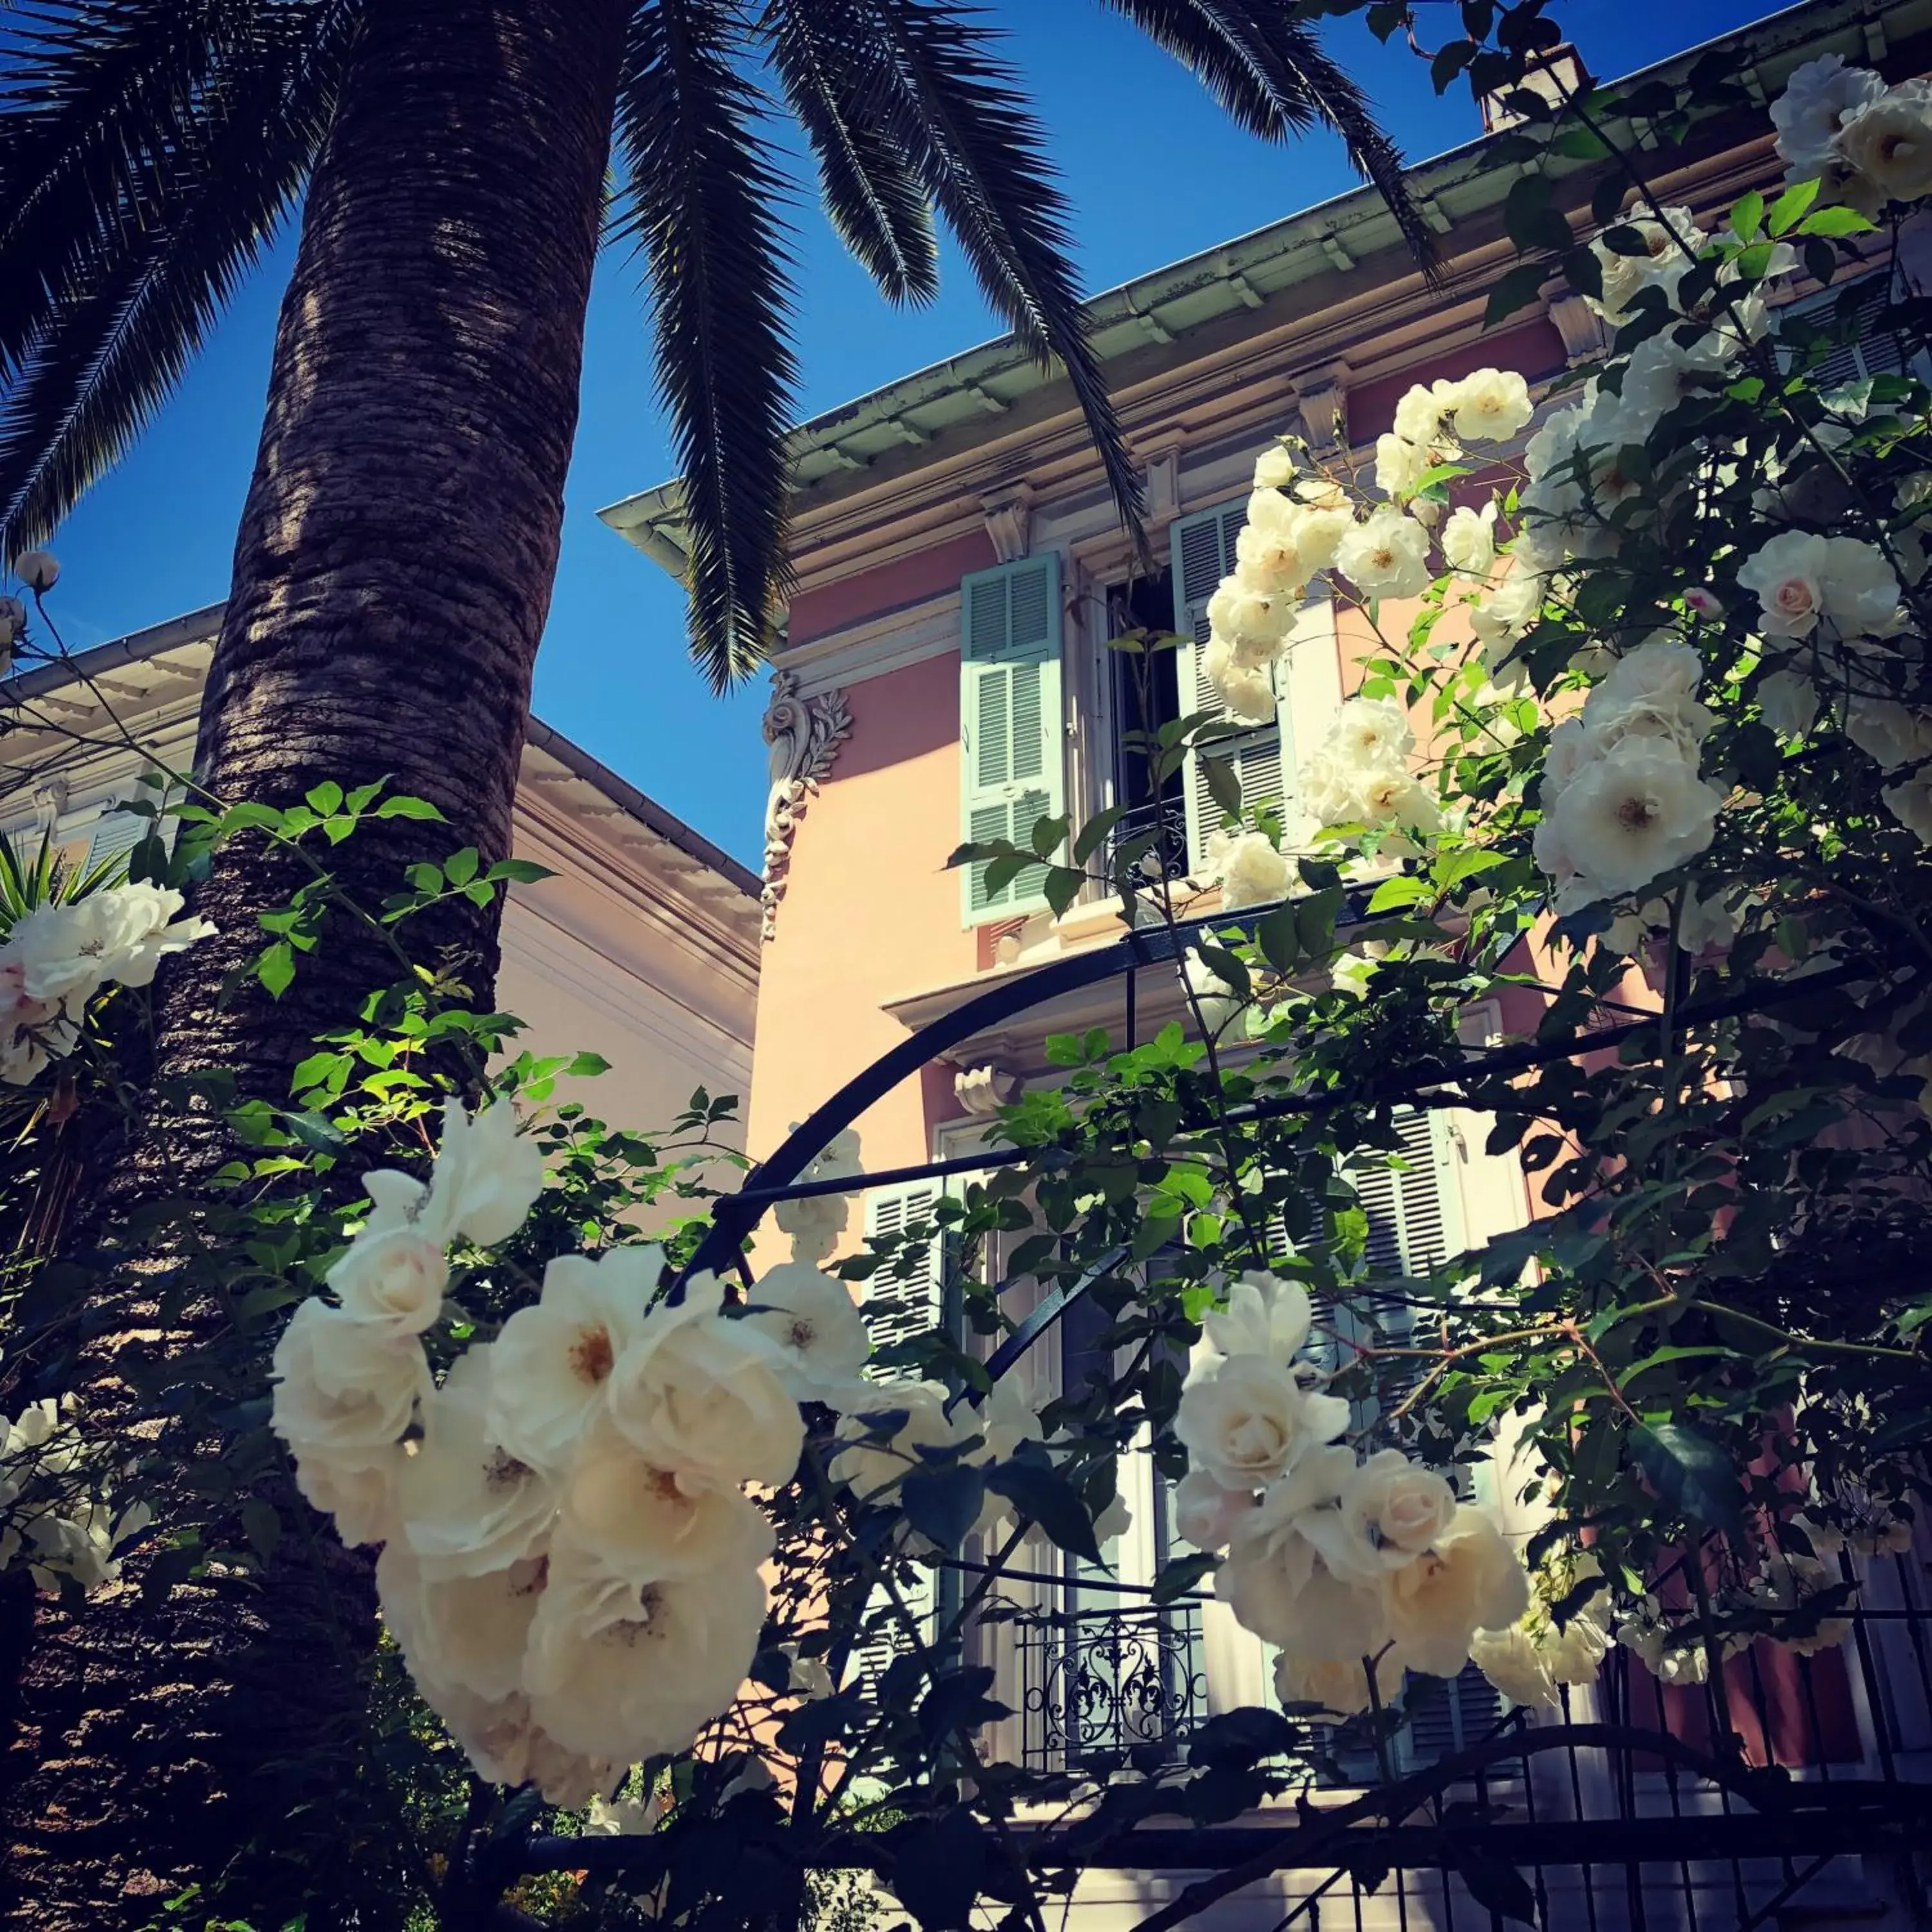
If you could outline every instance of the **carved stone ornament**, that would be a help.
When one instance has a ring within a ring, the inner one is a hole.
[[[999,563],[1011,562],[1025,556],[1029,552],[1033,491],[1024,481],[1000,494],[981,499],[981,508],[984,525]]]
[[[852,722],[844,692],[833,689],[801,698],[796,674],[782,669],[776,672],[762,728],[769,751],[770,788],[766,811],[761,935],[767,942],[775,936],[777,908],[787,889],[791,844],[810,800],[832,767],[839,747],[850,733]]]
[[[1550,302],[1549,314],[1562,339],[1570,366],[1600,358],[1610,352],[1610,335],[1604,324],[1581,296],[1570,292]]]
[[[1294,387],[1306,440],[1311,450],[1318,456],[1332,458],[1347,454],[1348,449],[1347,370],[1337,368],[1311,372],[1296,379]]]
[[[963,1110],[970,1116],[985,1118],[995,1114],[1001,1106],[1012,1100],[1021,1085],[1017,1076],[994,1065],[963,1068],[955,1076],[955,1094]]]

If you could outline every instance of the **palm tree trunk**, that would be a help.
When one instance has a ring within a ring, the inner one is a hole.
[[[232,590],[203,709],[197,762],[217,794],[288,806],[324,779],[350,788],[380,777],[440,807],[447,828],[399,820],[370,826],[332,855],[338,878],[371,908],[399,887],[403,865],[473,845],[487,862],[505,855],[533,664],[554,572],[626,10],[622,0],[380,0],[352,53],[335,125],[310,190],[296,270],[281,313],[266,425],[236,548]],[[308,1928],[398,1923],[369,1892],[394,1866],[394,1848],[354,1835],[359,1807],[340,1782],[356,1754],[372,1627],[368,1572],[296,1510],[265,1570],[164,1585],[142,1598],[139,1563],[116,1593],[72,1616],[42,1609],[26,1674],[6,1810],[10,1872],[0,1880],[0,1923],[48,1932],[143,1926],[188,1882],[234,1879],[222,1910],[270,1932],[306,1906]],[[218,856],[197,902],[221,935],[189,955],[160,994],[157,1076],[224,1067],[246,1093],[280,1100],[316,1030],[350,1020],[368,992],[398,976],[380,943],[339,920],[279,1004],[245,975],[224,994],[222,981],[263,944],[254,916],[284,902],[300,878],[246,840]],[[165,1321],[138,1280],[98,1312],[103,1336],[83,1357],[82,1400],[110,1427],[136,1414],[124,1368],[206,1342],[218,1318],[204,1308]],[[487,1011],[497,960],[496,911],[461,902],[444,914],[432,939]],[[134,1192],[177,1191],[223,1151],[209,1129],[136,1150]]]

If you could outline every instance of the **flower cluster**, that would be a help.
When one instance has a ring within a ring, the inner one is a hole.
[[[1889,201],[1912,201],[1932,194],[1932,82],[1916,78],[1889,87],[1874,72],[1847,65],[1840,56],[1831,53],[1798,68],[1769,112],[1777,132],[1775,146],[1791,182],[1818,180],[1831,196],[1875,217]]]
[[[1677,638],[1657,634],[1621,658],[1589,693],[1580,717],[1564,720],[1552,731],[1542,782],[1543,818],[1534,836],[1536,859],[1556,884],[1555,903],[1561,913],[1636,892],[1706,848],[1725,794],[1700,776],[1700,746],[1718,721],[1696,696],[1702,670],[1696,652]]]
[[[1576,1597],[1586,1580],[1601,1576],[1600,1565],[1590,1553],[1578,1550],[1547,1562],[1533,1578],[1531,1605],[1522,1616],[1505,1629],[1479,1631],[1471,1648],[1471,1658],[1493,1686],[1514,1702],[1527,1707],[1554,1709],[1559,1706],[1558,1687],[1592,1684],[1612,1640],[1602,1613],[1601,1592],[1586,1594],[1589,1600],[1558,1621],[1557,1606]]]
[[[815,1264],[830,1257],[849,1222],[849,1197],[840,1192],[783,1200],[774,1207],[773,1218],[780,1230],[791,1237],[794,1260]],[[847,1129],[838,1134],[806,1166],[799,1178],[802,1182],[851,1178],[860,1174],[860,1141],[856,1130]]]
[[[1240,1624],[1280,1649],[1275,1682],[1282,1700],[1348,1714],[1398,1690],[1404,1670],[1451,1677],[1468,1661],[1478,1631],[1508,1628],[1528,1603],[1528,1578],[1495,1524],[1480,1510],[1460,1502],[1447,1480],[1390,1448],[1361,1458],[1338,1442],[1349,1423],[1348,1404],[1322,1390],[1318,1374],[1299,1356],[1312,1332],[1311,1304],[1298,1283],[1253,1271],[1231,1284],[1226,1309],[1204,1317],[1208,1344],[1190,1370],[1174,1425],[1192,1464],[1176,1495],[1180,1533],[1203,1550],[1226,1550],[1215,1585]]]
[[[538,1302],[512,1315],[494,1340],[471,1345],[436,1382],[421,1338],[440,1318],[452,1245],[494,1246],[519,1228],[542,1185],[541,1158],[504,1102],[471,1116],[452,1102],[429,1184],[386,1170],[365,1178],[373,1211],[327,1276],[336,1298],[301,1304],[275,1352],[273,1426],[291,1448],[303,1493],[333,1516],[345,1541],[383,1545],[376,1573],[383,1613],[418,1687],[488,1778],[536,1784],[554,1802],[581,1804],[649,1754],[678,1750],[732,1700],[754,1657],[766,1606],[759,1566],[773,1545],[770,1522],[742,1486],[788,1480],[799,1457],[803,1426],[779,1344],[764,1329],[725,1314],[716,1280],[700,1276],[676,1305],[658,1300],[662,1251],[637,1246],[550,1261]]]
[[[18,1085],[32,1081],[49,1062],[70,1054],[78,1040],[86,1006],[102,986],[112,982],[135,988],[149,986],[162,959],[212,934],[214,927],[200,918],[177,919],[184,903],[181,893],[145,882],[102,888],[79,898],[34,906],[16,919],[0,946],[0,1082]]]
[[[1437,830],[1441,819],[1434,797],[1410,770],[1407,761],[1416,744],[1407,713],[1393,700],[1357,697],[1340,705],[1322,740],[1299,767],[1298,788],[1302,808],[1321,826],[1353,825],[1414,832]]]
[[[1442,379],[1412,387],[1397,404],[1391,430],[1377,439],[1375,476],[1376,485],[1394,500],[1408,502],[1413,513],[1432,524],[1441,513],[1433,498],[1416,494],[1430,471],[1458,462],[1468,443],[1508,441],[1519,434],[1531,420],[1534,409],[1525,378],[1517,372],[1486,367],[1458,380]],[[1376,591],[1343,564],[1345,572],[1366,595],[1416,595],[1428,581],[1426,569],[1410,590]]]
[[[23,1558],[37,1585],[44,1590],[54,1591],[64,1576],[91,1594],[118,1580],[122,1550],[152,1519],[148,1504],[139,1502],[116,1517],[111,1508],[110,1486],[68,1413],[68,1405],[51,1396],[29,1404],[11,1421],[0,1415],[0,1571]]]

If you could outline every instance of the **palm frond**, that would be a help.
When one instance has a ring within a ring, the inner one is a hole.
[[[69,266],[61,286],[47,290],[0,412],[0,551],[43,538],[82,493],[116,459],[177,384],[208,329],[292,205],[325,131],[340,60],[346,15],[334,8],[302,14],[304,38],[262,38],[224,64],[219,86],[200,90],[177,126],[165,167],[166,191],[140,220],[103,233],[85,260]]]
[[[0,372],[14,368],[64,302],[142,248],[148,235],[166,225],[176,204],[200,182],[196,129],[206,120],[234,112],[232,70],[254,74],[266,58],[298,63],[335,0],[46,0],[17,10],[22,22],[0,28]]]
[[[791,294],[786,226],[774,212],[784,200],[785,182],[757,126],[765,104],[741,70],[743,26],[734,0],[647,0],[634,15],[619,100],[617,135],[628,174],[618,231],[644,256],[655,310],[658,385],[671,416],[689,537],[692,656],[718,692],[763,658],[774,602],[783,590],[789,476],[785,446],[796,368],[786,325]]]
[[[1342,136],[1357,170],[1378,188],[1398,224],[1412,253],[1432,286],[1437,279],[1436,241],[1408,192],[1402,155],[1380,126],[1364,92],[1325,51],[1316,33],[1276,0],[1106,0],[1198,77],[1236,123],[1266,140],[1286,142],[1323,122]]]
[[[890,301],[924,304],[938,292],[938,255],[930,202],[906,155],[885,136],[880,118],[890,78],[876,46],[853,18],[789,0],[771,0],[761,22],[787,101],[806,135],[818,164],[824,205],[837,233]]]
[[[850,16],[882,50],[890,74],[881,124],[888,138],[911,158],[958,239],[987,298],[1042,365],[1060,362],[1094,436],[1110,487],[1124,519],[1139,538],[1142,488],[1088,337],[1072,260],[1070,214],[1015,70],[996,52],[998,37],[964,9],[929,0],[809,0],[820,13]]]

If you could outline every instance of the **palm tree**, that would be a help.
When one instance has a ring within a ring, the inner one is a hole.
[[[985,21],[944,0],[38,0],[0,19],[0,556],[46,534],[168,395],[262,246],[302,207],[301,238],[280,320],[266,421],[203,710],[196,768],[217,795],[291,804],[316,783],[389,778],[445,812],[448,844],[503,855],[534,661],[556,565],[592,268],[602,241],[633,251],[647,287],[692,530],[692,647],[718,688],[757,664],[784,580],[787,431],[794,377],[783,170],[765,128],[774,110],[802,124],[836,228],[892,300],[922,302],[936,289],[935,210],[956,234],[985,294],[1035,356],[1064,365],[1124,516],[1138,509],[1136,478],[1082,326],[1064,207],[1018,80]],[[352,1581],[304,1566],[298,1552],[271,1566],[240,1617],[205,1584],[119,1616],[56,1623],[39,1649],[38,1764],[15,1794],[20,1922],[46,1932],[106,1923],[102,1900],[157,1896],[277,1827],[259,1765],[352,1702],[344,1686],[367,1627]],[[280,1001],[225,982],[254,950],[254,919],[293,882],[239,845],[218,856],[198,906],[222,930],[159,991],[158,1074],[224,1066],[244,1091],[282,1099],[292,1063],[392,970],[345,930]],[[1283,0],[1108,0],[1198,76],[1243,126],[1278,140],[1323,122],[1340,130],[1426,255],[1394,152],[1354,86]],[[361,833],[339,856],[343,883],[373,903],[424,850],[406,819]],[[485,1004],[496,964],[494,912],[458,903],[437,937]],[[278,1666],[250,1677],[237,1648],[266,1634],[282,1642]],[[333,1600],[356,1642],[316,1638],[316,1603]],[[142,1325],[134,1304],[103,1316],[109,1333]]]

